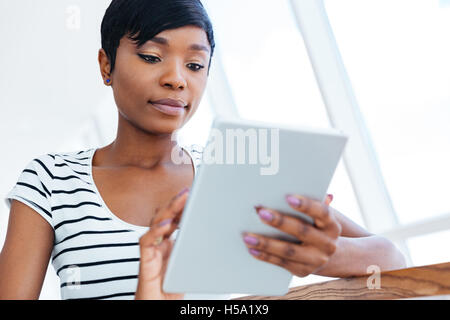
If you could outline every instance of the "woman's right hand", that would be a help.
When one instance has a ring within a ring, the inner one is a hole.
[[[174,197],[166,207],[158,210],[151,223],[150,230],[143,235],[140,239],[140,263],[138,283],[135,299],[144,299],[167,300],[183,299],[184,294],[180,293],[165,293],[162,289],[163,282],[168,262],[173,246],[174,242],[170,237],[177,228],[187,199],[189,194],[189,189],[185,188],[178,195]]]

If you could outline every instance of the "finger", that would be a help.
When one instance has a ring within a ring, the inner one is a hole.
[[[270,253],[251,248],[249,251],[252,255],[256,259],[276,265],[281,267],[289,271],[294,275],[300,277],[304,277],[312,273],[315,269],[313,266],[304,264],[284,258]]]
[[[153,299],[160,299],[164,298],[164,294],[162,291],[162,280],[164,276],[167,265],[167,261],[171,251],[172,245],[172,240],[167,239],[157,246],[152,245],[148,246],[140,245],[140,252],[141,256],[140,258],[138,287],[137,291],[140,297],[147,297]],[[152,232],[154,233],[148,232],[149,236],[142,241],[145,244],[146,239],[151,241],[151,236],[157,235],[156,229]],[[157,229],[163,229],[162,227]]]
[[[169,230],[164,237],[164,239],[168,239],[173,237],[174,232],[179,229],[179,221],[172,221],[171,226]]]
[[[173,233],[178,229],[179,229],[179,224],[182,216],[178,215],[176,217],[163,220],[164,221],[161,221],[159,225],[166,223],[170,223],[170,228],[167,232],[163,237],[165,239],[172,237]]]
[[[165,239],[161,245],[161,248],[163,260],[163,264],[161,273],[163,276],[164,277],[168,264],[169,259],[173,248],[174,243],[173,240],[167,239],[166,241]]]
[[[296,210],[305,214],[313,218],[316,226],[321,229],[330,229],[334,231],[338,230],[337,222],[332,214],[329,206],[318,201],[307,197],[296,195],[287,195],[286,199],[290,206]]]
[[[160,275],[163,264],[162,253],[155,247],[140,247],[140,256],[139,275],[140,281],[145,281],[146,285],[150,281],[152,281],[159,277]]]
[[[167,219],[162,221],[159,225],[156,225],[148,230],[145,234],[140,237],[139,242],[140,246],[143,247],[149,247],[154,246],[155,241],[160,237],[164,238],[170,236],[170,232],[173,228],[172,225],[172,221],[171,219]]]
[[[263,222],[284,232],[298,239],[306,245],[311,245],[316,247],[328,254],[331,254],[336,249],[332,238],[322,230],[316,228],[312,225],[298,218],[286,215],[275,210],[258,206],[257,209],[258,214]]]
[[[244,233],[244,241],[249,249],[250,248],[265,252],[269,254],[275,255],[283,259],[288,260],[307,265],[315,266],[324,264],[328,259],[327,254],[312,246],[301,245],[256,234],[250,233]]]
[[[160,245],[156,246],[145,247],[141,246],[140,249],[141,258],[140,256],[139,276],[141,288],[145,287],[146,293],[154,285],[153,291],[157,292],[161,290],[161,279],[164,275],[167,267],[167,263],[173,244],[171,240],[164,240]]]
[[[157,249],[161,251],[164,263],[167,261],[170,255],[171,251],[173,247],[173,240],[169,239],[166,239],[162,241],[160,245],[157,246]]]
[[[158,210],[158,213],[154,217],[150,225],[150,229],[153,225],[161,223],[163,220],[170,219],[179,220],[180,218],[189,194],[189,188],[184,188],[181,192],[171,199],[168,205]]]

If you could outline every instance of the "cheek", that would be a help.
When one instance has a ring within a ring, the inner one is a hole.
[[[141,104],[146,103],[150,90],[149,86],[152,79],[149,78],[149,75],[132,55],[125,55],[116,60],[114,83],[114,95],[117,101],[120,101],[122,106],[131,106],[135,104]]]
[[[193,106],[197,107],[199,105],[204,93],[205,93],[207,82],[207,78],[206,76],[201,78],[193,80],[192,83],[191,88],[193,100],[192,99]]]

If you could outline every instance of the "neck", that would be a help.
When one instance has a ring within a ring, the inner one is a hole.
[[[174,147],[179,154],[183,153],[181,148],[171,133],[163,134],[144,131],[129,124],[125,124],[125,120],[119,121],[116,139],[109,145],[105,147],[104,156],[101,162],[103,166],[124,167],[130,166],[145,169],[153,169],[159,166],[174,164],[171,157]]]

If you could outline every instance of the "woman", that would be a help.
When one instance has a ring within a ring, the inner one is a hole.
[[[112,88],[119,114],[117,137],[111,144],[102,148],[43,155],[31,161],[22,173],[16,185],[7,196],[11,209],[6,240],[0,258],[0,298],[38,299],[50,256],[61,282],[61,293],[63,299],[181,299],[183,294],[168,294],[162,291],[162,281],[173,244],[173,237],[189,193],[187,188],[193,183],[199,151],[179,147],[171,136],[195,114],[205,89],[214,48],[214,38],[210,21],[199,0],[113,0],[106,12],[101,26],[102,44],[98,57],[103,82]],[[325,204],[297,195],[291,195],[286,199],[293,208],[315,218],[315,225],[311,226],[269,208],[254,207],[263,222],[297,237],[303,244],[298,245],[254,234],[246,234],[243,238],[253,256],[257,259],[278,265],[298,276],[305,276],[312,273],[338,277],[365,273],[368,265],[376,264],[383,270],[404,267],[403,257],[389,241],[369,233],[329,206],[330,198]],[[182,155],[183,165],[173,164],[172,154]]]

